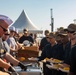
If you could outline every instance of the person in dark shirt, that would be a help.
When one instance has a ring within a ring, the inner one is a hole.
[[[60,31],[60,33],[58,34],[61,37],[61,42],[62,44],[60,44],[63,49],[63,62],[65,60],[65,52],[67,51],[65,49],[69,49],[70,47],[69,48],[66,48],[66,46],[69,42],[67,33],[63,30]],[[67,73],[63,72],[60,71],[61,74],[60,75],[67,75]],[[68,60],[68,58],[66,57],[66,60]],[[68,56],[68,55],[67,55]]]
[[[68,36],[66,32],[63,30],[61,30],[59,34],[57,35],[61,37],[61,41],[63,48],[65,54],[66,50],[64,49],[69,49],[71,47],[67,48],[66,47],[66,46],[69,42]],[[65,59],[65,56],[64,57]]]
[[[50,32],[48,31],[50,30],[45,30],[44,35],[45,33],[45,37],[41,39],[40,46],[39,45],[39,50],[41,50],[42,51],[44,47],[48,44],[49,44],[48,40],[47,39],[49,38],[47,38]]]
[[[66,45],[65,50],[65,54],[64,63],[65,63],[69,65],[70,65],[70,56],[71,46],[71,42],[69,41]]]
[[[70,58],[71,56],[70,61],[70,71],[69,75],[76,75],[76,43],[75,45],[72,49],[71,54]]]
[[[38,57],[38,61],[44,60],[46,58],[53,58],[63,60],[63,48],[59,45],[57,44],[55,38],[55,34],[54,33],[50,33],[48,37],[49,37],[49,40],[50,44],[48,44],[44,47],[42,51],[41,56]],[[43,71],[44,75],[54,75],[55,71],[56,72],[58,71],[51,70],[47,67],[46,66],[47,62],[45,63],[44,63],[43,67]]]
[[[73,33],[75,32],[76,28],[75,24],[69,24],[69,25],[66,31],[67,31],[69,41],[66,46],[65,49],[65,56],[64,63],[68,64],[69,66],[70,64],[70,56],[71,50],[73,43]]]
[[[65,55],[64,60],[64,62],[62,67],[69,67],[70,69],[70,62],[71,64],[70,60],[71,62],[70,55],[71,57],[72,46],[74,45],[73,36],[74,32],[75,34],[76,29],[76,25],[72,23],[71,25],[70,23],[67,29],[63,29],[67,31],[69,41],[66,45],[65,48],[65,52],[64,57]]]
[[[30,36],[28,34],[28,30],[26,29],[24,29],[23,32],[24,33],[23,36],[19,38],[19,43],[23,43],[26,39],[27,40],[33,44],[34,43],[34,39]]]
[[[69,75],[76,75],[76,32],[74,33],[73,34],[73,39],[72,37],[73,44],[71,48],[70,57],[70,70]]]

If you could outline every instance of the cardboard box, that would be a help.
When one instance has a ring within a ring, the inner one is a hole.
[[[28,46],[30,47],[25,46],[23,50],[38,50],[38,47],[36,46]]]
[[[23,49],[18,51],[17,58],[20,62],[21,60],[19,58],[23,57],[22,60],[25,61],[29,61],[28,58],[34,57],[38,57],[39,53],[39,50],[34,50],[31,48],[33,50],[29,50],[30,48],[29,49],[25,48],[23,51]],[[26,60],[23,59],[24,57],[25,59]]]

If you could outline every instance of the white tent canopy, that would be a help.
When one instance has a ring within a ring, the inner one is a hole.
[[[43,33],[43,31],[38,29],[31,21],[28,17],[26,13],[24,11],[24,9],[18,18],[15,22],[14,24],[13,22],[13,26],[17,28],[21,33],[23,29],[26,28],[30,31],[28,32],[35,33]]]

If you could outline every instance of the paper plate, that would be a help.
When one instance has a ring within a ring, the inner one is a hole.
[[[49,60],[50,59],[46,57],[45,59],[40,62],[45,62]]]
[[[49,61],[47,62],[54,63],[62,63],[63,61],[56,59],[52,59],[54,60],[50,59],[46,61]]]
[[[50,69],[56,69],[57,71],[58,67],[47,64],[46,66]]]
[[[28,58],[28,60],[37,61],[39,60],[36,58]]]
[[[69,70],[64,70],[63,68],[59,68],[60,71],[64,72],[69,73]]]

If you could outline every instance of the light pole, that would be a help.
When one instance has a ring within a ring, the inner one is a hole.
[[[53,32],[54,26],[54,20],[53,16],[53,12],[52,9],[53,11],[52,7],[50,10],[51,12],[51,25],[50,23],[51,28],[51,32]]]

